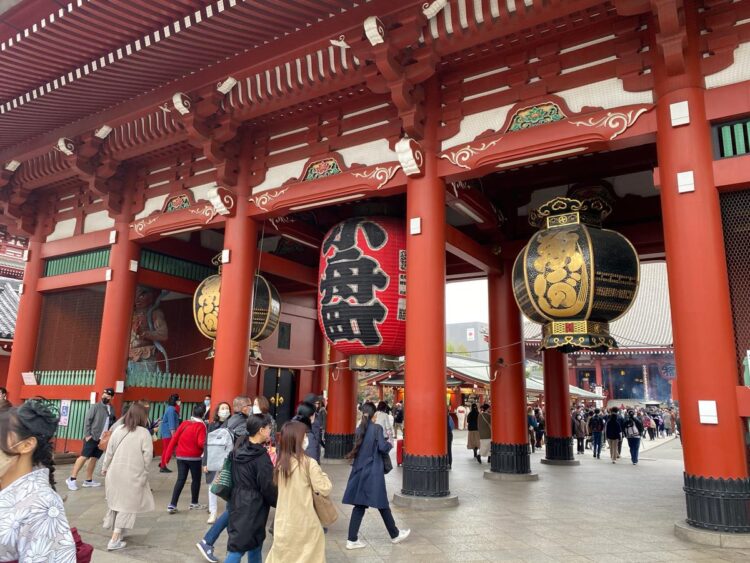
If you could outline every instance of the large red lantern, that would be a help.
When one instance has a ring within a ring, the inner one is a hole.
[[[403,355],[405,342],[406,284],[406,242],[404,220],[389,218],[352,218],[338,224],[327,233],[321,248],[318,302],[318,316],[321,329],[332,346],[343,354],[349,355],[352,369],[391,369],[392,365],[384,366],[378,358]]]

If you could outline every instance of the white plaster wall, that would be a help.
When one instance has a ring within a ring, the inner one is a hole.
[[[98,212],[92,213],[86,216],[84,220],[83,232],[87,233],[114,228],[115,223],[114,219],[110,218],[108,211],[100,211]]]
[[[280,187],[285,182],[291,178],[297,178],[301,175],[308,158],[280,165],[271,167],[267,170],[265,178],[263,182],[253,188],[253,194]]]
[[[207,200],[209,191],[217,186],[216,182],[209,182],[209,183],[189,188],[193,195],[195,201],[202,199]]]
[[[625,90],[622,79],[616,78],[609,79],[558,92],[555,95],[562,97],[573,112],[580,112],[584,106],[595,106],[607,109],[626,105],[639,104],[649,104],[654,102],[653,91],[631,92]]]
[[[734,52],[734,63],[727,68],[714,74],[705,77],[705,83],[707,88],[714,88],[750,80],[750,43],[742,43]]]
[[[68,238],[73,236],[76,224],[76,218],[72,218],[56,222],[53,232],[46,239],[47,242]]]
[[[150,198],[145,202],[144,209],[139,213],[135,217],[136,220],[146,217],[155,211],[162,208],[167,197],[167,193],[163,195]]]

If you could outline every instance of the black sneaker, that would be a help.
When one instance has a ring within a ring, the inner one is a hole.
[[[159,472],[162,473],[173,473],[171,472],[173,471],[166,467],[160,467],[160,468]]]

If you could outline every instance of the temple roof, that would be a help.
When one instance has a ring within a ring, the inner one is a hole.
[[[666,262],[647,262],[641,264],[640,283],[636,298],[630,309],[619,319],[610,324],[610,331],[619,344],[621,348],[647,348],[670,347],[673,341]],[[524,318],[523,331],[525,341],[540,341],[541,325]]]
[[[4,278],[0,278],[0,339],[12,340],[14,336],[15,327],[20,297],[18,293],[18,282]]]

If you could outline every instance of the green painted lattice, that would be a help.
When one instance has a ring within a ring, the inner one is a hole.
[[[211,376],[184,374],[160,373],[162,374],[144,375],[140,374],[132,375],[128,375],[126,381],[126,387],[142,387],[172,389],[203,389],[208,390],[211,386]]]
[[[95,378],[95,370],[54,370],[50,371],[34,371],[39,385],[53,385],[57,386],[62,385],[66,386],[73,385],[93,385]]]
[[[150,270],[178,277],[195,281],[201,281],[206,278],[217,273],[216,268],[211,266],[207,266],[144,249],[141,254],[140,263],[140,267]]]
[[[750,153],[750,120],[743,120],[743,121],[724,124],[715,127],[718,137],[718,152],[720,158],[724,158],[744,155]]]
[[[109,265],[110,249],[106,248],[80,253],[47,259],[45,262],[44,277],[68,274],[83,271],[106,267]]]

